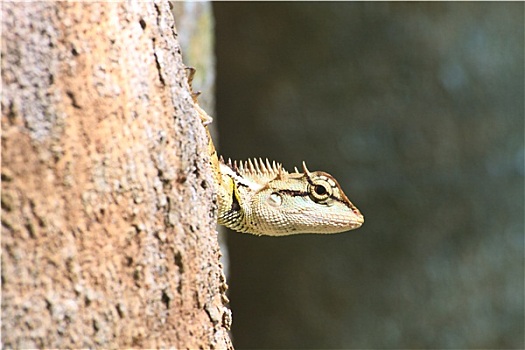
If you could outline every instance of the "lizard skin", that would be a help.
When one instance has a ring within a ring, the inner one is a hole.
[[[306,233],[328,234],[343,232],[359,228],[364,222],[364,217],[344,193],[337,181],[330,174],[320,171],[309,171],[303,161],[301,173],[296,167],[294,172],[289,173],[278,163],[260,159],[241,162],[224,161],[223,157],[219,158],[207,127],[213,120],[198,104],[197,98],[199,94],[192,91],[192,82],[195,70],[189,67],[188,81],[195,106],[208,133],[210,159],[215,178],[218,203],[218,223],[236,231],[258,235],[279,236]]]

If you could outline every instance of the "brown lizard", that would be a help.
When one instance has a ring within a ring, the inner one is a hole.
[[[260,160],[250,160],[243,162],[224,161],[222,157],[218,157],[211,136],[208,130],[210,156],[216,182],[216,190],[218,201],[218,223],[236,231],[258,235],[280,236],[304,233],[330,234],[342,232],[359,228],[364,223],[364,217],[344,193],[337,181],[330,174],[320,171],[309,171],[303,161],[301,173],[297,168],[290,174],[279,163]],[[192,91],[192,82],[195,70],[189,67],[188,80],[195,106],[204,125],[211,123],[212,119],[198,104],[197,98],[199,94]]]

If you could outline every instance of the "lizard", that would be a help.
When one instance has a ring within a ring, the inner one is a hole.
[[[239,232],[257,235],[278,236],[307,233],[328,234],[343,232],[359,228],[364,222],[364,218],[360,211],[348,198],[335,178],[326,172],[309,170],[303,160],[301,172],[296,167],[293,172],[286,171],[281,164],[274,161],[258,159],[237,162],[218,157],[208,126],[213,120],[198,104],[199,92],[194,92],[192,85],[195,69],[188,66],[188,82],[193,102],[207,133],[208,139],[208,149],[215,180],[218,211],[218,223]]]

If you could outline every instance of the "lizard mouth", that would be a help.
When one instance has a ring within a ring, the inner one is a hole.
[[[305,228],[305,232],[322,233],[339,233],[348,231],[360,228],[364,224],[364,219],[363,215],[359,212],[351,212],[351,213],[338,217],[332,216],[328,219],[325,217],[314,215],[315,219],[314,220],[320,224],[315,228],[309,227]]]
[[[354,222],[354,228],[358,228],[362,226],[364,222],[364,217],[361,215],[359,215]]]
[[[364,222],[364,217],[357,208],[354,208],[354,213],[356,216],[356,222],[360,227]]]

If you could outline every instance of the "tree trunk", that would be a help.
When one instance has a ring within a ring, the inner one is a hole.
[[[220,255],[215,228],[215,211],[213,203],[213,180],[208,159],[206,134],[193,105],[168,3],[83,3],[38,2],[34,3],[2,3],[2,270],[2,345],[7,348],[124,347],[231,348],[229,337],[230,311],[224,306],[226,285],[219,259]]]

